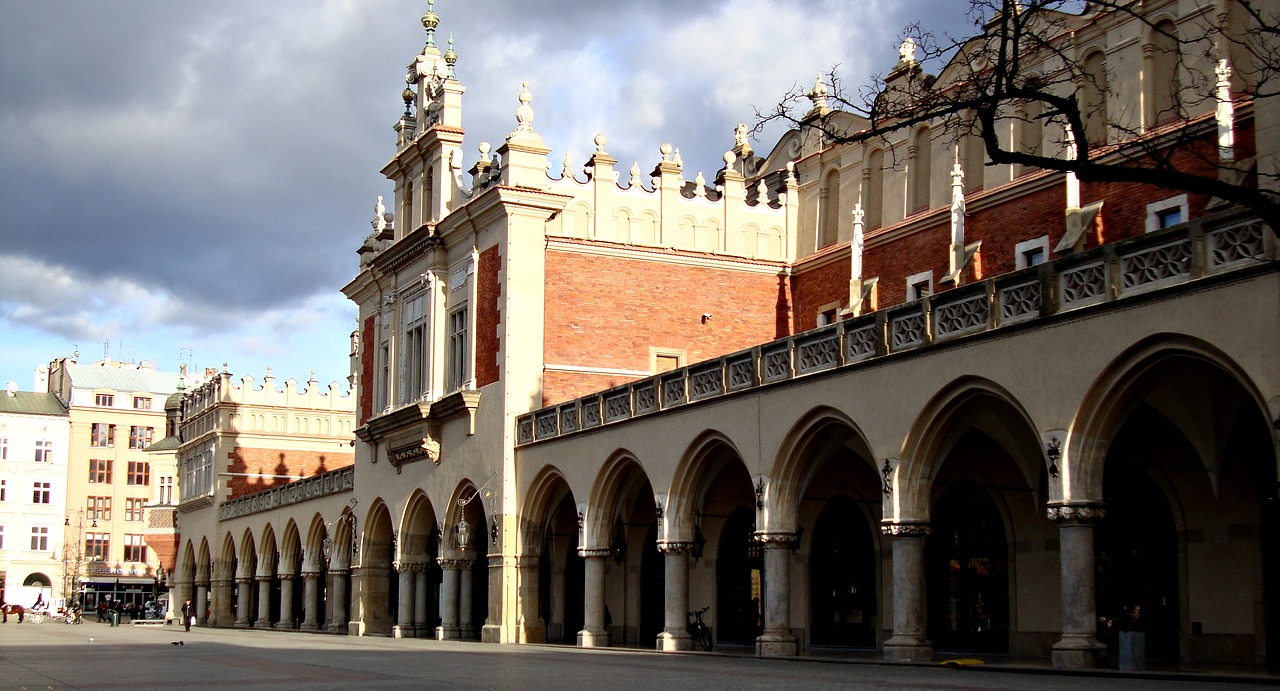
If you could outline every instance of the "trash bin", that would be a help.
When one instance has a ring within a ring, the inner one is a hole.
[[[117,627],[121,624],[120,623],[121,613],[117,610],[112,610],[110,614],[111,620],[110,626]]]
[[[1119,670],[1124,671],[1142,671],[1146,669],[1146,656],[1145,631],[1138,630],[1130,631],[1123,630],[1119,632],[1118,644],[1119,662]]]

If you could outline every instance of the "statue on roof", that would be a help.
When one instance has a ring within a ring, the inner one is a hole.
[[[916,63],[916,44],[913,38],[907,37],[902,42],[899,49],[900,63]]]

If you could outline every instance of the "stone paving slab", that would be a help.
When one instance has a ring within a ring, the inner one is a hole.
[[[323,636],[294,632],[194,628],[189,634],[180,627],[114,628],[92,622],[74,626],[56,623],[0,625],[0,689],[196,688],[351,689],[448,688],[455,689],[563,689],[604,687],[614,690],[695,687],[700,689],[857,688],[884,689],[1006,689],[1022,691],[1065,688],[1118,689],[1205,689],[1221,687],[1222,678],[1145,678],[1115,673],[1087,676],[1058,674],[1047,668],[1028,674],[1008,674],[994,667],[954,669],[935,665],[914,666],[813,659],[763,659],[717,654],[668,654],[631,650],[582,650],[570,647],[500,645],[411,639]],[[1234,678],[1233,688],[1263,687],[1275,682],[1274,678]]]

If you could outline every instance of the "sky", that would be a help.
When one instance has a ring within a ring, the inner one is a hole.
[[[405,67],[423,48],[425,0],[112,0],[0,0],[0,379],[30,391],[35,368],[79,351],[80,362],[153,360],[163,370],[216,367],[261,379],[269,366],[277,379],[345,381],[356,308],[339,291],[358,271],[357,248],[369,232],[376,195],[392,198],[391,184],[378,171],[393,156]],[[739,123],[755,124],[754,108],[769,109],[793,86],[810,87],[818,73],[837,67],[847,85],[892,68],[903,28],[915,20],[942,31],[963,31],[967,26],[962,0],[437,0],[438,45],[454,37],[458,78],[464,86],[464,171],[477,159],[481,140],[498,144],[514,127],[521,81],[530,81],[535,127],[550,148],[555,173],[567,152],[579,168],[602,131],[622,171],[635,161],[650,171],[665,141],[680,148],[686,171],[714,175]],[[782,133],[776,126],[752,142],[758,153],[766,154]]]

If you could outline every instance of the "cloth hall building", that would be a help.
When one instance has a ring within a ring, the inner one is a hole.
[[[819,80],[810,117],[758,156],[740,129],[716,174],[686,169],[677,149],[662,143],[652,169],[619,171],[602,134],[586,164],[554,165],[535,126],[531,86],[519,89],[515,129],[464,168],[463,89],[454,52],[434,45],[438,16],[426,13],[427,45],[412,61],[386,175],[395,197],[379,204],[346,295],[360,307],[350,352],[355,389],[354,461],[341,482],[313,492],[314,478],[271,488],[281,500],[258,500],[218,480],[180,492],[177,598],[197,596],[217,626],[324,628],[352,634],[688,650],[687,613],[703,609],[716,646],[782,656],[829,648],[879,649],[888,660],[930,660],[937,650],[1052,658],[1060,666],[1099,665],[1123,628],[1144,629],[1150,657],[1257,665],[1280,657],[1275,421],[1280,417],[1280,288],[1274,232],[1254,215],[1203,196],[1144,185],[1081,182],[1063,173],[987,163],[981,150],[931,121],[865,142],[829,144],[814,124],[835,118]],[[1236,83],[1222,103],[1194,103],[1173,126],[1127,105],[1150,102],[1165,62],[1152,58],[1153,24],[1191,32],[1206,2],[1145,2],[1154,24],[1103,11],[1074,17],[1073,54],[1112,77],[1104,108],[1144,119],[1136,127],[1189,133],[1207,152],[1274,170],[1277,108]],[[1024,122],[1007,135],[1047,151],[1062,134]],[[891,77],[920,70],[908,44]],[[301,573],[308,585],[280,594]],[[947,89],[947,69],[928,88]]]

